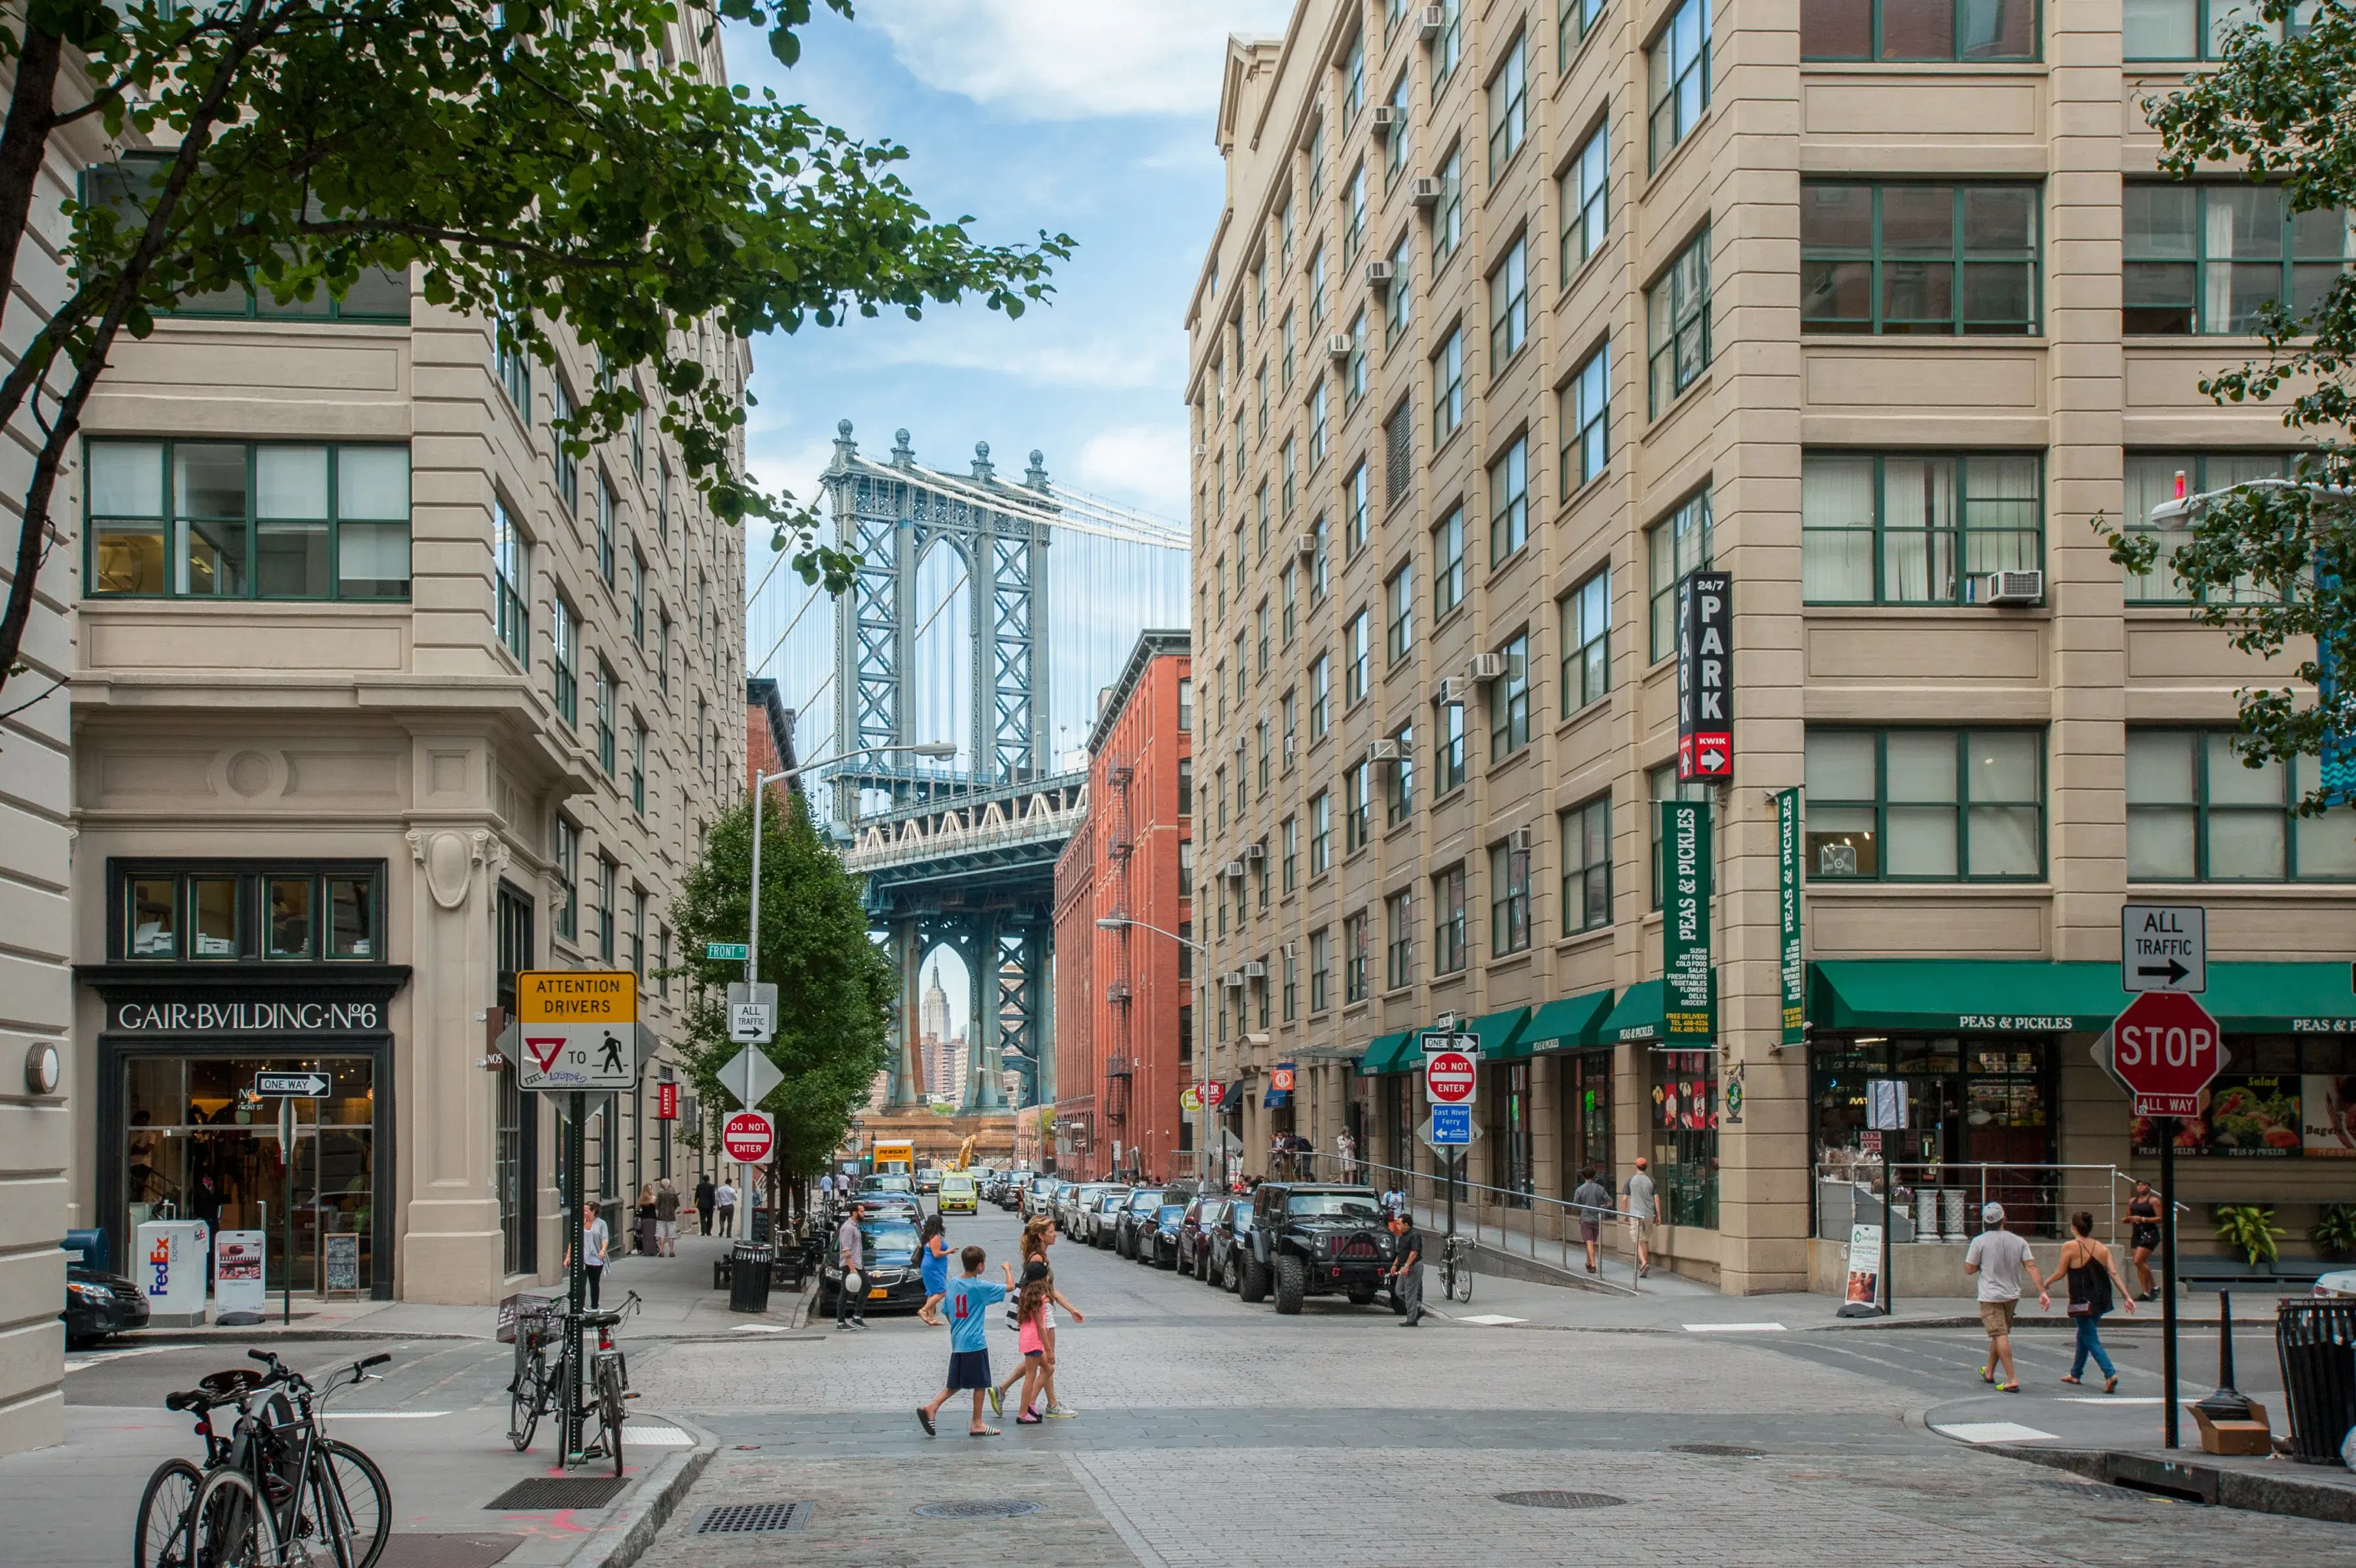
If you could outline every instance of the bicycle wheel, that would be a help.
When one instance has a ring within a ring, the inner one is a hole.
[[[1473,1287],[1473,1277],[1469,1266],[1469,1260],[1459,1261],[1455,1270],[1456,1300],[1463,1304],[1470,1304],[1472,1298]]]
[[[175,1457],[159,1466],[149,1479],[140,1503],[133,1568],[192,1568],[189,1531],[194,1499],[204,1480],[202,1472],[188,1460]]]
[[[373,1568],[390,1535],[391,1503],[389,1487],[380,1468],[361,1450],[337,1440],[322,1439],[315,1455],[309,1487],[310,1512],[317,1535],[330,1546],[335,1568]]]
[[[595,1382],[596,1407],[614,1464],[614,1474],[619,1477],[624,1472],[623,1443],[624,1392],[620,1369],[614,1358],[602,1358],[597,1364]]]
[[[530,1451],[538,1420],[546,1401],[545,1363],[535,1356],[519,1369],[511,1396],[509,1440],[518,1452]]]
[[[279,1555],[279,1536],[274,1522],[250,1477],[241,1471],[224,1468],[209,1474],[198,1492],[191,1509],[193,1559],[204,1568],[276,1568]]]

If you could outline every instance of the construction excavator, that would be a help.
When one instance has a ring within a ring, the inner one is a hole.
[[[947,1169],[962,1173],[969,1168],[978,1140],[978,1135],[967,1135]]]

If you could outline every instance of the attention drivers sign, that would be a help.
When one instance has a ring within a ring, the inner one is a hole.
[[[637,976],[632,972],[558,971],[521,972],[517,979],[517,1006],[520,1042],[519,1087],[528,1090],[598,1090],[631,1088],[637,1078],[635,1038],[637,1012]]]

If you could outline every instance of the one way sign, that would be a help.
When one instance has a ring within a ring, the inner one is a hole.
[[[2153,906],[2128,904],[2122,908],[2122,990],[2128,993],[2166,992],[2194,993],[2206,992],[2205,907],[2196,906]]]
[[[1691,571],[1678,581],[1677,599],[1678,779],[1730,779],[1733,771],[1731,630],[1731,576],[1728,572]]]

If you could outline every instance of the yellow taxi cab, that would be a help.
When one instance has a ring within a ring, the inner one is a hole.
[[[949,1212],[978,1213],[979,1198],[979,1185],[970,1174],[962,1172],[946,1172],[941,1175],[937,1198],[937,1211],[945,1214]]]

